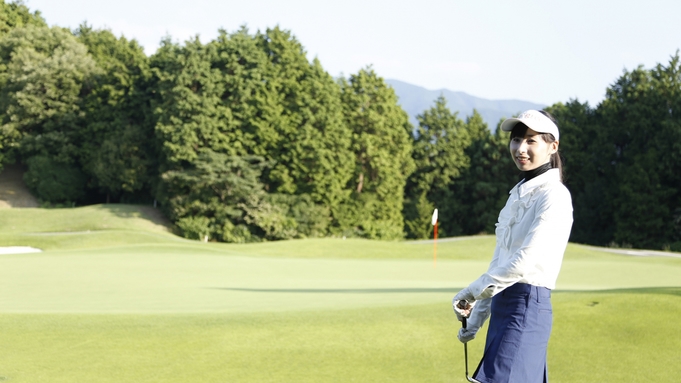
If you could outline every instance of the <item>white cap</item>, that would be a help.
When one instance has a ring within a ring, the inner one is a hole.
[[[438,209],[434,209],[433,215],[432,216],[431,223],[434,227],[438,220]]]
[[[560,139],[557,125],[546,116],[537,110],[527,110],[519,115],[518,117],[506,119],[501,125],[501,129],[504,131],[512,131],[516,124],[520,122],[524,124],[533,130],[539,133],[549,133],[553,135],[557,141]]]

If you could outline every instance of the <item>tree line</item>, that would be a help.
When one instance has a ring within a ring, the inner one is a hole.
[[[554,105],[549,110],[557,117],[566,137],[560,145],[565,152],[567,181],[574,200],[575,216],[572,237],[577,242],[596,244],[681,251],[681,68],[678,50],[666,64],[659,64],[649,70],[641,67],[623,73],[606,91],[606,98],[595,108],[575,100]]]
[[[22,4],[0,2],[0,163],[26,166],[25,183],[45,205],[157,202],[184,237],[239,242],[327,236],[350,236],[381,239],[426,238],[431,235],[430,217],[434,208],[440,209],[441,235],[455,236],[494,232],[495,219],[518,175],[508,152],[508,136],[496,128],[492,133],[477,112],[463,119],[449,109],[443,96],[417,118],[418,126],[412,127],[394,92],[370,66],[338,80],[328,74],[317,59],[309,60],[301,43],[288,31],[277,27],[252,33],[244,27],[234,32],[221,30],[217,38],[205,44],[196,38],[181,44],[166,38],[155,53],[148,57],[136,42],[84,24],[75,30],[47,26],[41,15]],[[680,97],[678,55],[666,66],[627,72],[607,90],[607,98],[594,109],[573,99],[547,108],[557,117],[562,130],[566,180],[574,198],[575,218],[572,241],[592,244],[677,249],[681,244],[681,221],[678,161],[681,130],[674,112]]]

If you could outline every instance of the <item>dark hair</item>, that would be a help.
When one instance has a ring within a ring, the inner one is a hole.
[[[550,159],[551,167],[558,169],[561,179],[563,179],[563,167],[561,155],[558,149],[556,153],[552,154]],[[513,127],[510,135],[510,139],[517,137],[524,137],[527,131],[528,126],[520,122]],[[544,141],[548,143],[552,143],[556,141],[556,139],[553,134],[549,133],[543,133],[539,135]],[[543,110],[538,111],[548,118],[558,127],[556,119],[550,114]]]

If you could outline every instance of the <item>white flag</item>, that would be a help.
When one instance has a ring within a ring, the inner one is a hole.
[[[432,216],[431,224],[434,226],[435,226],[438,220],[438,209],[435,209]]]

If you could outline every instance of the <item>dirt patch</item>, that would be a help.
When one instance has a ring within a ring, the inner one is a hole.
[[[23,181],[24,168],[18,165],[6,165],[2,171],[0,171],[0,208],[32,208],[40,206],[37,200],[30,192]]]

